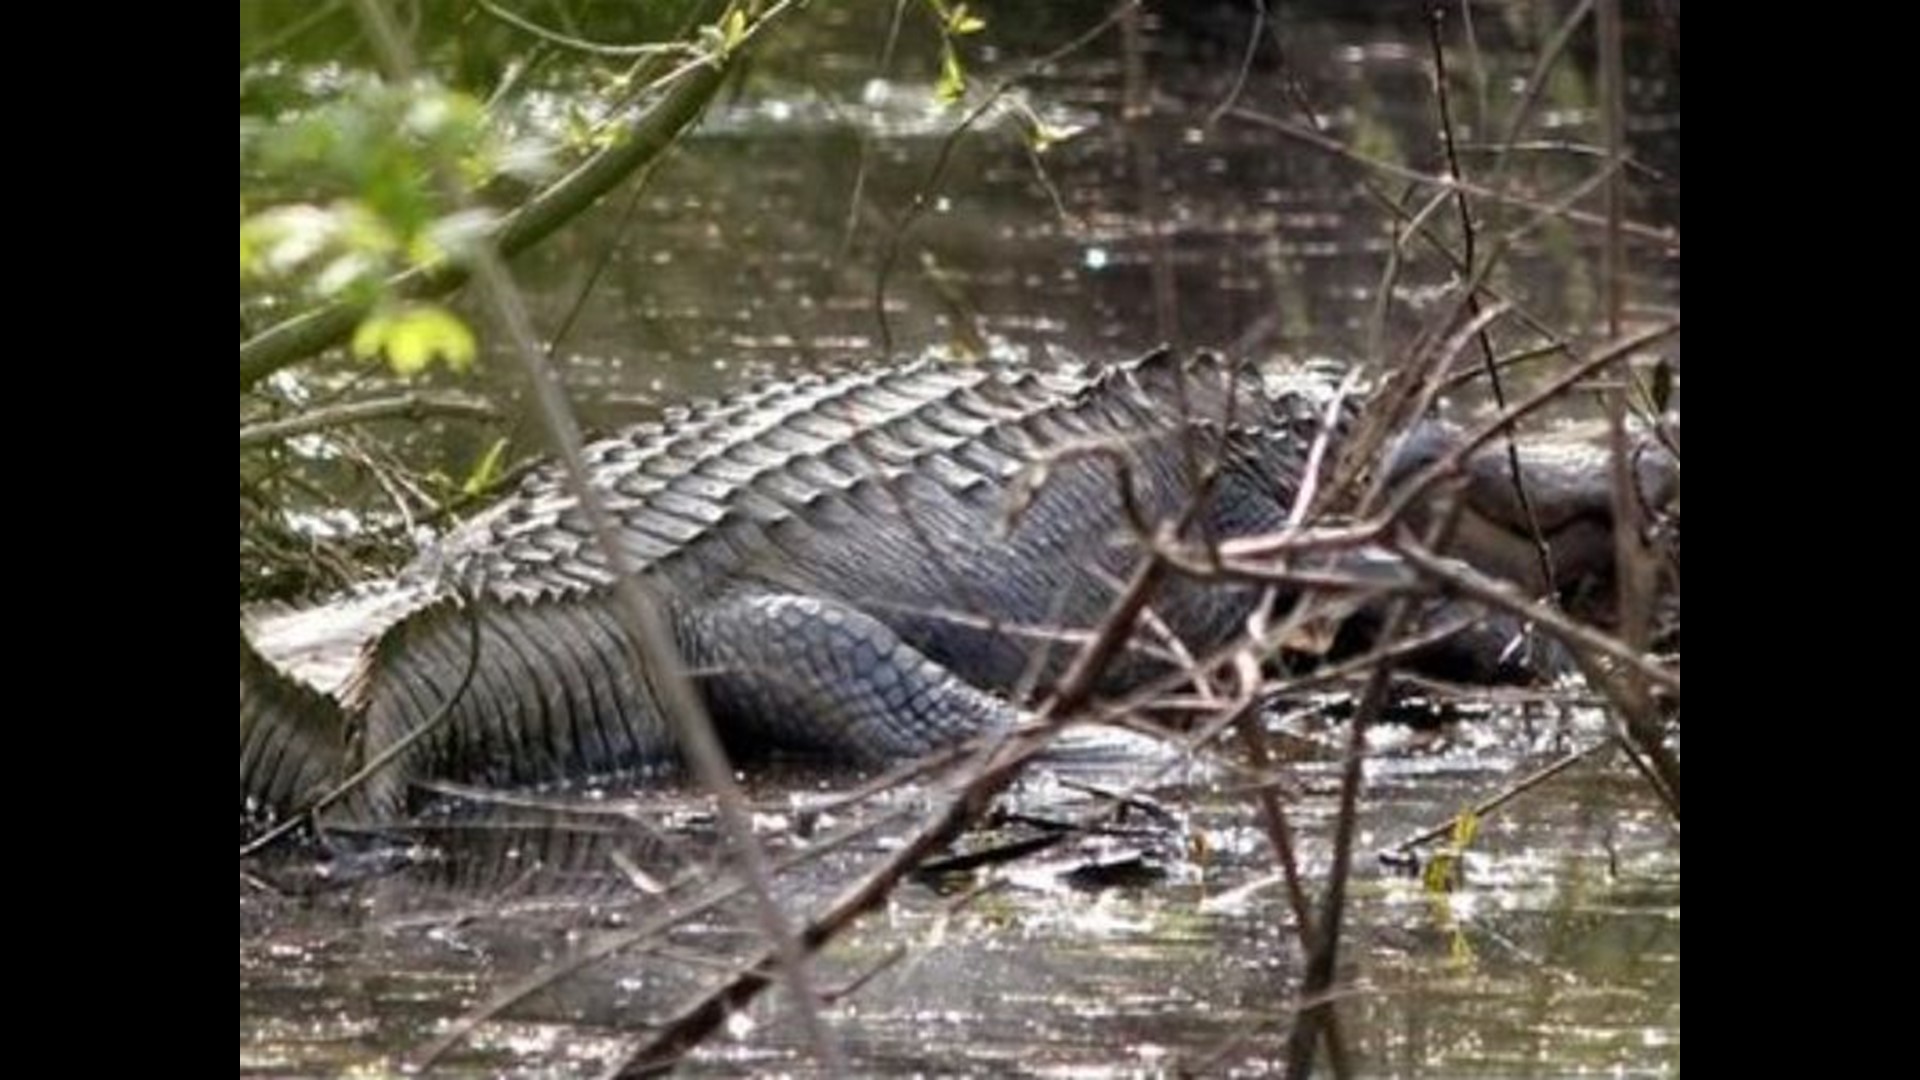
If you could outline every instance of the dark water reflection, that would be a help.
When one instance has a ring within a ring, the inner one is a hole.
[[[716,113],[704,138],[661,173],[623,232],[618,198],[602,210],[602,227],[581,229],[526,260],[525,279],[540,300],[569,306],[607,244],[616,248],[592,304],[565,341],[582,402],[601,406],[724,388],[752,375],[869,357],[882,345],[874,278],[887,265],[887,324],[896,351],[1005,349],[1130,356],[1157,339],[1300,357],[1322,355],[1390,362],[1438,308],[1454,270],[1417,245],[1403,256],[1381,336],[1373,333],[1390,235],[1387,216],[1352,166],[1233,115],[1216,115],[1222,105],[1298,123],[1303,114],[1282,84],[1290,74],[1338,137],[1422,172],[1439,170],[1427,48],[1406,26],[1326,16],[1281,21],[1294,69],[1258,64],[1234,94],[1239,44],[1168,30],[1147,36],[1142,76],[1129,88],[1117,33],[1028,81],[955,144],[935,186],[926,186],[954,118],[929,105],[929,67],[904,54],[882,75],[868,55],[780,70],[791,98],[746,99]],[[1601,326],[1598,229],[1550,221],[1517,243],[1496,281],[1543,324],[1580,342]],[[1671,244],[1630,237],[1629,320],[1646,322],[1677,311],[1677,88],[1651,78],[1634,83],[1657,112],[1633,144],[1671,183],[1639,179],[1628,202],[1634,219],[1675,231]],[[1571,73],[1550,82],[1538,141],[1592,141],[1591,81]],[[1545,202],[1593,173],[1591,158],[1520,153],[1508,174]],[[1482,57],[1493,84],[1522,79],[1531,61],[1502,19],[1481,13]],[[1027,114],[1078,133],[1038,156],[1029,152]],[[1498,97],[1489,122],[1460,132],[1468,148],[1496,142],[1512,95]],[[1011,58],[1046,52],[1038,42],[1004,49],[1000,73],[1021,69]],[[828,17],[853,37],[872,22],[844,9]],[[1526,212],[1491,209],[1481,228],[1525,221]],[[1380,192],[1405,199],[1406,184],[1383,179]],[[1156,258],[1169,278],[1163,300],[1156,295]],[[1518,332],[1499,336],[1504,348],[1533,342]],[[1468,149],[1465,168],[1491,159]]]
[[[1124,35],[1116,29],[1025,79],[960,139],[946,139],[962,112],[932,103],[938,35],[910,3],[888,65],[880,66],[893,4],[819,5],[761,50],[750,74],[634,200],[625,190],[517,262],[516,273],[588,419],[601,426],[648,415],[660,404],[803,366],[870,361],[882,346],[875,279],[886,265],[885,307],[893,349],[1135,355],[1160,339],[1260,355],[1331,356],[1390,365],[1439,309],[1455,270],[1421,243],[1403,249],[1385,309],[1377,302],[1393,236],[1382,196],[1418,211],[1430,196],[1391,176],[1378,177],[1221,108],[1304,125],[1308,104],[1335,139],[1424,174],[1441,171],[1429,51],[1415,5],[1287,5],[1269,24],[1243,81],[1248,6],[1229,2],[1172,5],[1142,20],[1138,72],[1129,80]],[[1467,174],[1549,203],[1596,173],[1597,130],[1591,35],[1576,35],[1573,58],[1543,83],[1522,146],[1496,176],[1492,158],[1540,47],[1567,14],[1560,4],[1472,4],[1475,50],[1463,46],[1457,10],[1448,25],[1456,129]],[[1630,21],[1627,217],[1666,239],[1628,234],[1625,308],[1629,329],[1678,314],[1678,43],[1647,18]],[[1492,281],[1539,327],[1580,344],[1604,330],[1598,228],[1549,218],[1515,241]],[[965,39],[976,96],[1100,22],[1105,4],[988,5],[988,31]],[[1533,221],[1526,209],[1481,205],[1482,253],[1506,229]],[[479,436],[456,431],[442,450],[452,471],[471,465]],[[1539,334],[1511,320],[1494,331],[1502,352],[1539,343]],[[575,66],[555,59],[535,70],[565,87],[585,81]],[[517,365],[496,351],[487,366],[511,394]],[[1063,139],[1037,155],[1029,140],[1036,119]],[[1452,208],[1429,216],[1440,235],[1458,236]],[[633,31],[609,14],[608,40],[631,40]]]
[[[955,116],[929,106],[938,48],[922,11],[911,3],[889,67],[879,66],[891,3],[814,4],[631,205],[622,191],[514,268],[590,425],[650,417],[662,402],[878,352],[875,271],[892,259],[884,300],[894,351],[1136,354],[1161,338],[1261,355],[1392,360],[1443,305],[1453,270],[1417,245],[1406,252],[1385,309],[1377,302],[1392,236],[1355,168],[1217,107],[1299,120],[1289,75],[1342,140],[1420,171],[1438,170],[1429,57],[1416,5],[1292,4],[1276,22],[1288,66],[1266,44],[1234,96],[1249,21],[1237,3],[1177,5],[1145,22],[1135,85],[1117,31],[1040,73],[953,146],[937,186],[925,187]],[[1586,765],[1492,819],[1466,862],[1466,886],[1443,903],[1373,862],[1371,853],[1454,812],[1599,728],[1517,708],[1461,734],[1453,748],[1388,747],[1371,774],[1343,1018],[1370,1076],[1655,1075],[1679,1070],[1679,842],[1633,777],[1619,765]],[[823,958],[821,983],[844,985],[902,946],[907,954],[829,1013],[856,1071],[1089,1076],[1276,1073],[1300,961],[1265,844],[1244,799],[1205,781],[1156,788],[1177,819],[1135,839],[1158,876],[1151,884],[1080,891],[1062,874],[1125,853],[1054,850],[965,883],[985,890],[964,905],[923,883],[906,888]],[[632,820],[597,817],[528,833],[472,828],[420,837],[432,865],[299,899],[241,888],[241,1063],[244,1074],[303,1075],[395,1069],[461,1014],[530,973],[656,916],[668,901],[637,899],[609,844],[676,898],[711,885],[712,830],[695,797],[669,789],[646,792]],[[456,1074],[591,1075],[752,946],[744,911],[725,903],[643,951],[619,956],[524,1002],[458,1045],[444,1065]],[[1672,238],[1628,236],[1628,327],[1678,316],[1678,31],[1629,20],[1631,218]],[[1517,87],[1569,4],[1471,4],[1484,90],[1452,20],[1455,107],[1470,172],[1502,130]],[[1603,336],[1598,230],[1554,220],[1516,241],[1494,282],[1542,325],[1580,344]],[[966,44],[978,87],[1071,39],[1104,16],[1104,4],[984,5],[990,28]],[[814,1070],[775,993],[688,1066],[696,1074]],[[1576,36],[1573,63],[1547,81],[1529,143],[1597,144],[1590,40]],[[895,820],[790,876],[795,903],[823,898],[883,854]],[[1324,754],[1307,755],[1293,813],[1316,871],[1326,858],[1336,770]],[[1510,182],[1548,202],[1594,171],[1593,158],[1535,148],[1509,165]],[[796,852],[793,807],[845,777],[758,787],[765,836],[777,856]],[[430,425],[430,467],[463,476],[499,431]],[[1037,157],[1028,148],[1029,114],[1070,136]],[[512,360],[484,342],[496,393],[514,395]],[[1494,335],[1502,351],[1537,344],[1538,334],[1507,323]],[[1481,206],[1489,229],[1528,220]],[[539,441],[522,423],[507,429],[529,450]],[[1120,766],[1103,784],[1124,788],[1136,777]],[[898,235],[917,195],[926,205]]]
[[[911,882],[822,957],[818,979],[830,988],[872,978],[829,1012],[857,1071],[1042,1075],[1277,1075],[1300,958],[1265,838],[1224,779],[1184,775],[1145,786],[1164,810],[993,868]],[[697,796],[654,786],[627,801],[598,799],[591,817],[501,808],[452,828],[416,834],[431,858],[408,871],[295,899],[242,888],[242,1071],[298,1074],[409,1060],[459,1017],[527,976],[684,911],[672,928],[556,982],[478,1029],[440,1064],[455,1070],[590,1074],[622,1053],[630,1033],[671,1012],[756,951],[751,914],[740,900],[700,905],[729,881],[709,870],[716,837]],[[1617,767],[1585,765],[1491,819],[1467,856],[1459,889],[1440,897],[1373,856],[1558,754],[1601,737],[1591,718],[1536,711],[1459,728],[1442,740],[1389,730],[1373,769],[1349,922],[1346,1027],[1369,1076],[1661,1075],[1678,1069],[1679,869],[1677,839],[1644,789]],[[915,788],[806,822],[804,811],[852,781],[799,774],[756,779],[760,834],[776,860],[817,852],[782,876],[783,895],[795,910],[817,905],[888,852],[928,794]],[[718,1076],[766,1068],[811,1075],[815,1070],[776,993],[769,995],[699,1054],[687,1071]],[[1303,796],[1290,807],[1310,874],[1323,869],[1330,842],[1338,728],[1318,721],[1289,729],[1325,746],[1295,766]],[[1008,804],[1029,819],[1068,820],[1096,804],[1070,783],[1127,791],[1150,780],[1142,765],[1112,761],[1071,769],[1067,786],[1043,769]],[[1112,887],[1086,887],[1089,867],[1144,867]],[[1002,838],[990,831],[964,846],[990,848]],[[636,891],[630,870],[643,871],[650,897]]]

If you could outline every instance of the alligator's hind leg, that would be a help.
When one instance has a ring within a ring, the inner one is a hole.
[[[863,612],[833,600],[789,594],[749,593],[722,599],[693,612],[686,659],[729,743],[743,751],[786,750],[816,752],[870,762],[913,756],[1018,720],[1015,708],[968,684],[900,639],[886,624]]]

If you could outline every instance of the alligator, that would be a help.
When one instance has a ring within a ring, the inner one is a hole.
[[[1164,348],[1126,364],[1035,368],[930,361],[795,380],[685,407],[584,448],[585,464],[629,565],[644,576],[723,739],[735,753],[811,753],[863,763],[899,760],[1020,720],[1021,706],[1003,695],[1057,679],[1075,648],[1040,629],[1095,627],[1144,553],[1135,523],[1187,518],[1188,535],[1214,540],[1271,532],[1287,525],[1310,461],[1332,462],[1358,411],[1323,372],[1262,373],[1203,352],[1183,360]],[[384,819],[405,811],[416,780],[528,784],[672,766],[677,744],[619,615],[612,569],[557,464],[532,471],[511,496],[450,532],[396,579],[314,609],[242,616],[240,784],[243,827],[299,809],[371,760],[391,756],[337,811],[344,819]],[[1528,516],[1540,527],[1565,589],[1611,568],[1611,486],[1605,457],[1546,449],[1521,454],[1532,512],[1517,505],[1504,454],[1478,451],[1463,470],[1467,545],[1451,554],[1538,590],[1542,574]],[[1266,595],[1262,586],[1173,579],[1152,598],[1152,635],[1109,666],[1101,688],[1122,691],[1168,669],[1166,634],[1196,653],[1231,641]],[[1515,625],[1491,617],[1411,661],[1458,678],[1513,682],[1529,674],[1508,647]],[[1402,441],[1389,480],[1432,461],[1461,437],[1454,427],[1428,420]],[[1636,471],[1642,496],[1654,504],[1677,500],[1677,460],[1650,453]],[[1405,573],[1382,550],[1331,555],[1330,567],[1363,574]]]

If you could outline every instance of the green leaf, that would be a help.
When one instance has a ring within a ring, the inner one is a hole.
[[[955,6],[948,15],[946,25],[949,33],[957,36],[975,33],[985,28],[986,24],[984,20],[968,11],[965,2]]]
[[[1085,128],[1052,125],[1036,119],[1029,131],[1029,142],[1035,153],[1044,153],[1053,146],[1079,134]]]
[[[1462,851],[1473,845],[1473,839],[1480,834],[1480,816],[1469,809],[1463,809],[1453,821],[1453,850]]]
[[[1477,959],[1474,949],[1464,932],[1456,928],[1450,936],[1449,949],[1449,962],[1452,967],[1465,970],[1473,968]]]
[[[958,55],[950,42],[945,42],[943,46],[940,76],[934,91],[936,100],[943,105],[949,105],[959,100],[964,96],[966,88],[966,76]]]
[[[746,40],[747,20],[743,10],[736,7],[730,11],[718,25],[700,27],[697,36],[700,47],[709,54],[708,61],[717,65]]]
[[[375,312],[363,320],[356,329],[350,344],[351,351],[356,358],[363,360],[371,359],[378,355],[382,348],[390,318],[386,313]]]
[[[372,257],[383,258],[401,249],[401,240],[392,223],[367,205],[355,200],[341,200],[330,209],[334,221],[335,241],[348,250]]]
[[[492,487],[500,478],[508,439],[503,437],[496,440],[485,453],[462,485],[462,492],[469,496],[477,496]]]
[[[1452,844],[1455,851],[1463,851],[1471,845],[1478,832],[1480,819],[1471,809],[1461,810],[1454,822],[1452,833]]]
[[[242,278],[252,277],[258,273],[261,260],[257,230],[250,221],[243,219],[240,223],[240,274]]]
[[[471,331],[459,318],[443,307],[426,303],[375,311],[357,328],[350,347],[356,356],[366,360],[383,352],[397,374],[410,376],[425,370],[435,358],[443,358],[452,370],[461,371],[471,366],[477,354],[477,347]]]

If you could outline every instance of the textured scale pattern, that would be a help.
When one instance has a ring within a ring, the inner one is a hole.
[[[992,694],[1056,674],[1067,652],[1038,628],[1091,629],[1138,558],[1108,457],[1070,452],[1086,445],[1125,448],[1143,512],[1164,519],[1188,504],[1189,459],[1223,461],[1202,527],[1224,536],[1280,526],[1327,404],[1324,379],[1278,388],[1206,355],[1182,365],[1165,351],[1100,371],[925,363],[769,386],[729,401],[697,404],[585,448],[589,471],[627,556],[651,581],[722,733],[738,750],[816,751],[868,762],[912,754],[1018,718],[1015,707]],[[411,777],[525,784],[673,761],[677,744],[614,611],[610,572],[556,466],[533,472],[514,495],[450,535],[391,588],[322,627],[315,612],[261,628],[259,640],[337,672],[346,649],[359,657],[337,694],[338,744],[309,759],[273,750],[314,741],[319,707],[303,697],[297,741],[263,717],[249,726],[243,655],[242,797],[285,807],[313,789],[320,773],[350,771],[439,721],[347,805],[350,816],[385,816],[405,805]],[[1253,590],[1175,584],[1155,600],[1155,615],[1191,648],[1216,644],[1234,631],[1256,600]],[[1116,685],[1159,669],[1156,659],[1138,652],[1115,667]],[[1016,492],[1028,500],[1015,522],[1006,513]],[[1020,477],[1039,468],[1047,478],[1025,491]]]
[[[642,571],[688,557],[724,561],[732,533],[758,534],[847,498],[873,498],[872,484],[897,480],[932,481],[956,496],[998,496],[1019,472],[1074,439],[1133,436],[1170,424],[1175,360],[1166,351],[1096,374],[1085,368],[1045,371],[925,362],[897,369],[830,377],[812,375],[723,402],[702,402],[584,448],[589,473],[633,566]],[[435,557],[468,594],[505,599],[554,598],[603,590],[613,579],[557,464],[528,475],[515,495],[449,537]],[[1223,362],[1207,357],[1192,365],[1193,392],[1219,418],[1219,387],[1230,375]],[[1302,392],[1311,382],[1265,403],[1286,402],[1304,430],[1318,424],[1318,405]]]

